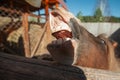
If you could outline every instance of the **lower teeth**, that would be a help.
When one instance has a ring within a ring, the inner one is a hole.
[[[66,38],[65,37],[66,41],[71,40],[71,38]]]

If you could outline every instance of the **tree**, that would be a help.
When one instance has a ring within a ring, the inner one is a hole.
[[[83,18],[82,13],[83,12],[79,11],[76,16],[76,17],[82,21],[84,21]]]
[[[94,14],[94,16],[96,20],[96,22],[103,22],[104,20],[101,9],[99,8],[97,8]]]
[[[109,22],[120,22],[120,18],[119,17],[111,16]]]
[[[112,17],[108,16],[103,16],[102,12],[100,8],[97,8],[93,16],[83,16],[81,11],[78,12],[76,16],[78,19],[79,19],[83,22],[120,22],[120,17],[110,16]]]

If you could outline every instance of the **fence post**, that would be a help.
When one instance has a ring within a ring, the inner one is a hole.
[[[22,21],[22,25],[24,28],[23,38],[24,44],[25,57],[30,57],[31,53],[30,55],[30,48],[29,41],[30,43],[28,31],[29,30],[28,27],[28,13],[26,12],[22,14],[23,20]]]

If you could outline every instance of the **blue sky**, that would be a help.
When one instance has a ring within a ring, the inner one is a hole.
[[[97,4],[97,0],[65,0],[67,1],[66,4],[70,12],[72,12],[75,16],[80,10],[82,13],[82,15],[86,15],[84,16],[89,15],[93,15],[95,10],[95,8]],[[120,17],[120,0],[108,0],[109,9],[110,11],[110,15],[118,17]]]

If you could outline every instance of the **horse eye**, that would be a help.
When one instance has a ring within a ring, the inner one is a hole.
[[[102,39],[101,38],[101,43],[104,44],[106,44],[106,42]]]

